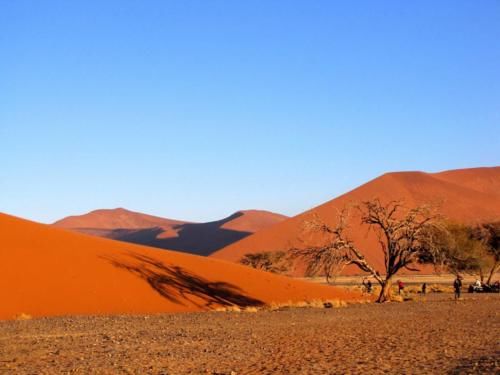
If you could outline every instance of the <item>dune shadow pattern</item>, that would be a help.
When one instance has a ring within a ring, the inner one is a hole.
[[[237,306],[241,307],[258,306],[263,306],[263,302],[244,294],[240,288],[230,283],[217,281],[210,281],[179,266],[171,265],[167,265],[156,259],[145,255],[134,253],[129,253],[131,260],[127,262],[121,260],[110,258],[104,258],[116,267],[130,272],[148,283],[150,287],[167,300],[177,304],[184,304],[183,300],[187,300],[199,308],[208,308],[218,306]]]
[[[87,229],[88,234],[93,231],[97,234],[113,239],[138,244],[160,248],[187,252],[205,256],[209,255],[215,251],[227,246],[248,236],[253,233],[249,232],[222,228],[224,224],[238,218],[243,213],[236,213],[222,220],[205,223],[186,223],[173,226],[177,234],[176,236],[162,238],[165,229],[161,227],[155,227],[139,229],[116,229],[110,230],[106,233],[101,233],[93,229]],[[79,230],[85,232],[85,228]]]

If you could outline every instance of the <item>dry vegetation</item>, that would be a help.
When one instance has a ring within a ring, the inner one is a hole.
[[[257,307],[245,307],[241,308],[237,306],[218,307],[212,311],[220,312],[248,312],[269,311],[273,311],[297,308],[318,308],[322,309],[346,307],[350,304],[359,304],[370,303],[373,299],[366,295],[366,298],[354,301],[347,302],[339,299],[325,299],[327,300],[317,299],[296,301],[276,302],[271,302],[270,304]]]
[[[432,264],[438,272],[447,271],[461,278],[463,274],[478,273],[482,283],[491,285],[495,274],[500,267],[500,222],[484,223],[473,227],[446,221],[434,205],[424,205],[408,208],[401,200],[383,202],[377,198],[363,202],[356,206],[361,224],[377,235],[378,245],[384,258],[384,269],[377,269],[367,257],[367,249],[358,246],[349,236],[350,208],[346,207],[337,213],[336,223],[332,225],[316,214],[310,219],[303,222],[302,246],[290,248],[291,257],[305,261],[307,276],[324,275],[327,283],[336,278],[348,266],[355,266],[381,287],[371,290],[378,295],[377,302],[384,302],[394,300],[392,296],[396,276],[404,271],[419,271],[417,264],[422,263]],[[432,291],[439,291],[436,287]],[[319,237],[320,242],[315,244]]]

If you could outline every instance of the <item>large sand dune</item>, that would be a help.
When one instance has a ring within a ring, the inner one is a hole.
[[[346,206],[375,198],[385,201],[402,199],[408,207],[426,203],[438,204],[443,214],[451,220],[470,223],[500,219],[500,167],[491,167],[448,171],[434,174],[419,172],[401,172],[385,174],[341,196],[315,208],[263,230],[214,253],[212,257],[238,262],[244,254],[261,251],[286,250],[293,246],[303,246],[297,240],[302,230],[303,222],[315,214],[319,215],[322,219],[331,224],[335,222],[337,211]],[[364,250],[366,256],[379,270],[383,272],[383,256],[376,237],[373,232],[368,232],[366,226],[359,225],[359,217],[353,215],[350,236],[359,247]],[[345,271],[350,274],[359,272],[354,266]]]
[[[256,210],[239,211],[221,220],[204,223],[196,223],[186,222],[153,216],[118,208],[119,209],[102,209],[93,211],[84,215],[72,216],[57,221],[52,225],[87,234],[143,245],[186,252],[201,255],[208,255],[215,251],[244,238],[256,232],[286,219],[286,216],[266,211]]]
[[[0,213],[0,318],[7,319],[22,313],[37,316],[80,314],[141,313],[194,311],[206,310],[226,305],[252,306],[266,303],[321,298],[353,299],[358,296],[332,287],[303,282],[218,260],[175,252],[155,249],[86,235],[28,221]]]

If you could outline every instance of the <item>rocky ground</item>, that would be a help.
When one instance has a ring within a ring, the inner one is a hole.
[[[251,313],[221,312],[173,314],[142,316],[75,317],[51,318],[0,322],[0,373],[29,374],[79,373],[120,374],[337,374],[460,374],[477,373],[500,374],[500,295],[465,295],[463,300],[456,303],[447,293],[428,296],[426,301],[383,304],[355,305],[342,308],[326,309],[299,308]]]

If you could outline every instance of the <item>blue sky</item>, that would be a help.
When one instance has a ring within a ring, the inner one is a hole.
[[[122,207],[173,218],[200,221],[218,219],[240,209],[261,208],[292,215],[330,199],[384,172],[399,170],[439,170],[500,164],[500,1],[272,1],[13,1],[1,2],[0,8],[0,211],[44,222],[98,208]]]

